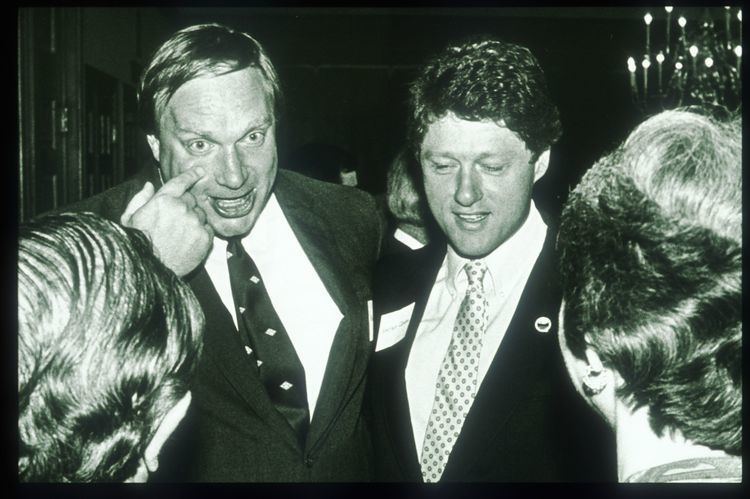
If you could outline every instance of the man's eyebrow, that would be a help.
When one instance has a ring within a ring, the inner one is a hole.
[[[273,120],[271,116],[265,116],[250,125],[247,129],[248,132],[253,129],[256,128],[268,127],[272,124]]]
[[[483,152],[477,156],[478,161],[479,160],[492,159],[500,159],[500,160],[504,159],[508,157],[508,154],[505,154],[497,152]]]
[[[179,125],[175,125],[175,128],[177,132],[185,134],[193,134],[203,136],[207,135],[207,133],[199,130],[190,129],[181,127]]]
[[[454,157],[450,152],[446,151],[429,151],[424,154],[424,155],[426,159],[443,158],[447,158],[454,159]]]
[[[266,128],[273,123],[273,119],[269,116],[266,116],[261,119],[251,124],[247,127],[243,133],[243,136],[255,129],[260,128]],[[211,136],[210,132],[197,129],[185,128],[176,124],[175,123],[175,128],[178,133],[185,134],[192,134],[202,136]]]

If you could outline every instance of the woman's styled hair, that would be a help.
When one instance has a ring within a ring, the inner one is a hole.
[[[65,213],[43,216],[20,227],[18,257],[18,313],[19,475],[20,481],[69,482],[98,481],[123,481],[135,474],[139,460],[164,416],[186,393],[202,347],[203,313],[190,289],[154,256],[150,243],[142,232],[125,228],[90,213]]]
[[[160,117],[170,99],[182,85],[196,78],[207,75],[220,75],[242,70],[249,67],[258,68],[264,77],[264,86],[277,122],[280,116],[282,103],[282,94],[276,70],[260,44],[249,35],[218,24],[203,24],[188,27],[177,32],[161,45],[153,55],[141,77],[138,95],[140,122],[147,135],[157,133]]]
[[[678,110],[659,113],[636,128],[621,147],[595,164],[573,191],[563,211],[558,241],[565,307],[564,318],[566,339],[573,353],[583,358],[585,336],[606,365],[616,370],[625,382],[619,393],[639,407],[648,407],[653,430],[677,429],[690,441],[734,454],[741,450],[741,341],[742,328],[741,251],[741,125],[739,120],[724,123],[692,111]]]
[[[497,40],[485,36],[447,47],[427,62],[410,88],[411,99],[408,131],[410,146],[416,158],[429,124],[452,112],[461,119],[473,121],[491,120],[496,122],[503,120],[508,128],[520,136],[535,159],[561,136],[561,127],[558,110],[550,98],[543,72],[536,59],[528,49],[518,45]]]
[[[411,157],[404,151],[400,151],[392,162],[387,173],[386,199],[388,208],[397,221],[421,227],[426,225],[425,220],[428,209],[420,189],[416,188],[416,183],[411,174],[415,169],[409,168],[407,163]]]

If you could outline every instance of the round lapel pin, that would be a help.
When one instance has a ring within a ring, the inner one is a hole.
[[[537,331],[541,333],[545,333],[549,332],[552,326],[552,322],[549,318],[545,316],[541,316],[536,319],[534,326]]]

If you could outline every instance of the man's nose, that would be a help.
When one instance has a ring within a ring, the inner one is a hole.
[[[215,175],[216,181],[221,185],[233,189],[237,189],[243,185],[247,177],[246,171],[234,146],[229,146],[224,149],[220,163],[217,168]]]
[[[461,166],[458,172],[457,179],[457,183],[454,198],[457,203],[463,206],[471,206],[483,197],[480,175],[470,166]]]

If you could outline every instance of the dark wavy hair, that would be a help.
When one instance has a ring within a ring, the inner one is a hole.
[[[124,481],[135,474],[139,460],[164,416],[185,395],[202,347],[203,314],[190,288],[157,260],[145,235],[137,230],[124,228],[90,213],[62,213],[42,217],[20,227],[18,257],[18,308],[19,480],[51,482]]]
[[[585,333],[604,364],[616,370],[625,381],[618,394],[639,407],[648,407],[652,427],[658,435],[666,428],[677,429],[691,441],[737,455],[741,449],[741,342],[742,327],[741,252],[741,126],[738,120],[724,123],[691,111],[666,111],[642,123],[621,147],[595,164],[573,191],[563,211],[558,241],[565,307],[564,318],[566,339],[573,353],[583,358]]]
[[[276,121],[279,121],[283,99],[278,77],[275,69],[260,43],[249,35],[218,24],[202,24],[184,28],[173,35],[156,50],[141,77],[138,95],[139,116],[142,127],[147,134],[155,134],[158,130],[158,121],[169,100],[179,87],[191,80],[208,74],[220,75],[253,67],[258,68],[264,76],[264,84],[267,96],[270,100]]]
[[[410,101],[411,111],[408,128],[410,146],[415,157],[418,157],[421,144],[429,124],[452,112],[462,119],[473,121],[489,120],[498,121],[503,120],[508,128],[518,134],[531,152],[533,161],[561,136],[561,127],[558,110],[550,98],[542,69],[528,48],[483,36],[447,47],[427,62],[410,88]]]

